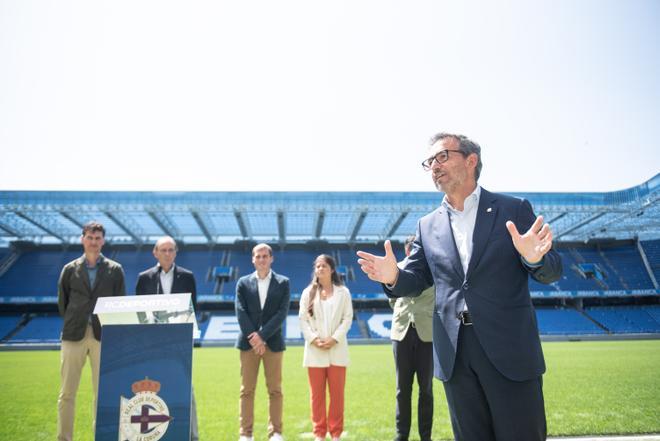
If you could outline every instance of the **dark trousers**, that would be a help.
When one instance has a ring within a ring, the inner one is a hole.
[[[414,327],[410,326],[402,341],[393,341],[393,350],[396,368],[396,382],[397,386],[396,397],[397,402],[396,409],[396,423],[397,441],[408,441],[411,424],[411,402],[414,376],[416,375],[419,389],[418,406],[418,428],[421,441],[430,441],[431,437],[433,417],[433,394],[432,390],[433,370],[433,346],[431,342],[425,342],[421,341]]]
[[[484,352],[472,326],[461,326],[459,333],[456,361],[452,377],[444,384],[455,440],[460,441],[539,441],[546,440],[546,424],[541,377],[526,381],[513,381],[503,376],[492,364]]]

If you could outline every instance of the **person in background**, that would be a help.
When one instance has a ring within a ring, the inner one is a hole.
[[[419,388],[418,405],[418,430],[421,441],[431,441],[433,417],[433,347],[432,340],[433,334],[432,321],[435,304],[435,289],[432,285],[416,297],[410,297],[390,298],[390,305],[393,309],[391,336],[396,369],[396,436],[395,441],[408,441],[411,425],[411,406],[413,383],[416,375]],[[415,236],[410,236],[406,239],[404,247],[406,256],[409,256]]]
[[[350,292],[344,285],[336,271],[336,264],[331,256],[322,254],[315,259],[312,280],[301,296],[299,313],[300,325],[305,341],[303,366],[307,367],[310,390],[311,416],[315,441],[323,441],[328,431],[333,441],[339,440],[344,428],[344,393],[346,378],[346,371],[349,361],[347,334],[352,324],[353,316],[352,302]],[[330,402],[326,411],[326,394],[329,390]]]
[[[120,264],[105,257],[101,253],[105,240],[105,227],[100,223],[91,221],[84,225],[81,237],[84,254],[63,267],[58,283],[58,310],[64,320],[61,336],[61,387],[58,399],[58,441],[73,441],[75,413],[75,401],[80,381],[81,374],[87,358],[89,358],[92,373],[93,417],[92,427],[95,428],[97,398],[99,379],[101,341],[101,326],[98,318],[93,312],[98,297],[125,296],[125,282],[123,269]]]
[[[135,290],[136,295],[165,294],[190,293],[195,311],[197,311],[196,298],[196,282],[192,272],[175,264],[178,248],[174,239],[169,236],[163,236],[156,241],[153,250],[153,254],[157,261],[155,266],[140,273],[137,282]],[[199,437],[195,395],[193,390],[192,394],[190,427],[191,431],[191,441],[198,441]]]
[[[256,245],[252,251],[252,262],[255,268],[255,272],[240,278],[236,287],[235,309],[240,329],[236,344],[240,352],[241,378],[240,401],[240,434],[239,441],[253,441],[254,409],[254,398],[259,367],[262,361],[269,398],[269,418],[268,431],[269,441],[282,441],[283,417],[282,366],[285,345],[282,328],[287,316],[290,300],[289,279],[272,271],[271,267],[274,260],[271,247],[264,243]]]

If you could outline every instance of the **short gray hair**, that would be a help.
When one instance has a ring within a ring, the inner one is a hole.
[[[174,245],[175,251],[178,251],[178,246],[175,240],[170,236],[163,236],[158,239],[154,245],[154,251],[158,251],[159,246],[166,242],[170,242]]]
[[[464,135],[441,132],[431,137],[429,144],[432,145],[444,138],[452,138],[459,142],[459,149],[467,156],[473,153],[477,155],[478,161],[475,170],[475,181],[478,181],[483,166],[481,158],[481,148],[479,144],[473,141]]]

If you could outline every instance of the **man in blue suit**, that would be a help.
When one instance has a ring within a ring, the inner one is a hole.
[[[235,309],[240,328],[236,346],[240,351],[241,375],[240,406],[240,434],[239,441],[253,441],[254,409],[254,397],[260,363],[263,361],[265,378],[269,396],[269,420],[268,431],[269,441],[282,441],[283,396],[282,391],[282,364],[285,345],[282,333],[282,327],[288,313],[290,298],[289,279],[271,270],[273,259],[271,246],[262,243],[255,246],[252,251],[252,262],[256,271],[239,279],[236,289]]]
[[[529,295],[528,276],[547,284],[559,279],[562,269],[560,257],[552,248],[552,232],[541,216],[536,218],[528,201],[487,191],[477,184],[482,167],[480,146],[463,135],[440,133],[431,138],[429,156],[421,165],[430,172],[437,188],[445,193],[441,206],[419,220],[413,251],[399,270],[389,240],[385,244],[385,257],[358,251],[360,267],[371,279],[383,283],[385,291],[390,297],[413,296],[434,284],[436,292],[433,332],[435,356],[434,373],[444,384],[455,439],[459,441],[537,441],[546,439],[546,423],[541,379],[545,366],[534,309]]]

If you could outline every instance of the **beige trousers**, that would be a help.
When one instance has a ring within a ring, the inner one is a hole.
[[[79,341],[71,341],[63,340],[61,346],[61,387],[58,399],[58,441],[72,441],[75,412],[75,401],[80,381],[81,374],[87,357],[89,356],[92,373],[93,396],[92,411],[93,418],[92,425],[94,430],[96,415],[96,406],[99,378],[100,356],[101,343],[94,338],[91,325],[88,325],[84,338]]]
[[[254,398],[260,362],[263,361],[265,378],[269,396],[269,413],[268,434],[269,438],[274,433],[282,434],[283,399],[282,386],[282,370],[283,352],[273,352],[268,349],[261,357],[251,350],[240,351],[241,373],[240,406],[240,436],[252,436],[254,421]]]

